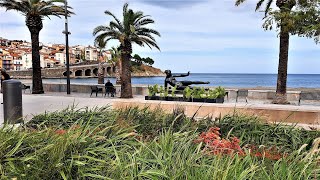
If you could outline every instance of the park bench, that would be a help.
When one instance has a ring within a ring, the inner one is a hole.
[[[90,86],[91,90],[91,93],[90,98],[94,92],[95,94],[96,92],[96,98],[97,96],[100,91],[103,97],[103,88],[102,87],[94,86]]]
[[[31,87],[29,85],[21,84],[21,89],[24,90],[24,94],[26,90],[29,89],[29,90],[31,94]]]
[[[106,86],[105,89],[105,98],[108,93],[108,98],[110,93],[111,97],[115,97],[116,93],[116,88],[113,86]]]

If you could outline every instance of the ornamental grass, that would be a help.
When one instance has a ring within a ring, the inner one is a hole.
[[[319,131],[306,131],[295,127],[282,125],[274,126],[265,124],[255,118],[235,114],[223,117],[216,121],[207,119],[195,120],[184,115],[181,109],[169,114],[164,113],[160,108],[155,110],[132,108],[113,110],[108,107],[89,109],[78,109],[73,107],[64,110],[35,116],[31,121],[16,129],[5,126],[0,129],[0,179],[139,179],[292,179],[320,179],[319,151],[320,140]],[[264,148],[275,147],[281,157],[272,158],[267,155],[268,151],[259,151]],[[294,136],[303,134],[299,140],[284,140],[291,135]],[[274,134],[262,134],[258,132],[263,130]],[[223,149],[224,145],[234,152]],[[232,120],[233,124],[226,124]],[[211,145],[216,146],[212,150]],[[253,125],[245,123],[254,123]]]

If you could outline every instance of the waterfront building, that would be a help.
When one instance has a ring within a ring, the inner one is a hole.
[[[85,48],[85,60],[90,61],[97,61],[98,59],[98,53],[97,48],[90,46],[89,46]]]
[[[30,52],[26,53],[25,52],[22,56],[22,68],[23,70],[32,68],[32,53]],[[40,54],[40,65],[42,68],[46,67],[46,65],[44,60],[44,56],[41,52]]]
[[[78,45],[70,48],[72,53],[74,54],[74,59],[75,57],[74,63],[78,63],[83,62],[84,59],[85,61],[85,46]]]
[[[6,50],[2,49],[1,53],[2,52],[0,55],[2,63],[1,63],[2,68],[5,68],[7,70],[12,70],[13,68],[13,58],[10,54],[8,50]]]
[[[11,70],[22,70],[22,59],[21,55],[14,53],[11,54],[11,55],[13,58],[13,69]]]

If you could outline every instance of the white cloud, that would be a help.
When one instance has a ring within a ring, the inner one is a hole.
[[[157,30],[162,34],[162,38],[157,38],[161,51],[134,46],[134,53],[139,53],[154,56],[156,61],[156,65],[163,69],[170,68],[174,70],[193,70],[199,72],[211,72],[212,67],[221,67],[220,70],[227,72],[276,72],[279,44],[277,33],[272,31],[266,32],[261,28],[263,13],[254,11],[256,1],[251,0],[238,7],[234,7],[234,0],[209,0],[196,3],[191,2],[183,6],[179,5],[169,8],[167,4],[161,5],[146,3],[141,0],[129,0],[129,8],[136,10],[141,10],[146,14],[150,14],[156,23],[152,27]],[[81,44],[86,45],[93,44],[92,29],[99,25],[108,23],[111,18],[104,14],[105,9],[115,13],[117,17],[121,17],[124,0],[69,0],[69,5],[73,7],[76,15],[69,19],[69,28],[71,32],[70,41],[71,45]],[[0,11],[0,36],[12,39],[22,39],[29,40],[30,36],[28,30],[25,26],[23,17],[19,14],[15,12],[5,12],[2,8]],[[44,22],[44,28],[40,35],[41,42],[64,43],[64,36],[62,32],[64,29],[64,19],[54,18],[51,20],[46,19]],[[294,66],[299,59],[291,56],[291,54],[301,54],[312,51],[319,51],[317,47],[312,40],[308,40],[303,38],[293,37],[290,43],[290,57]],[[202,54],[194,63],[195,55],[187,55],[192,52]],[[109,46],[116,45],[118,42],[109,42]],[[296,73],[298,68],[288,68]],[[313,55],[310,60],[317,59]],[[239,59],[239,61],[234,61],[234,59]],[[238,69],[233,67],[242,67]],[[230,53],[226,56],[226,52]]]

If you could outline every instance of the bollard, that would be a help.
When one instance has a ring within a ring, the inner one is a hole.
[[[21,118],[23,117],[22,110],[22,92],[21,85],[22,85],[20,81],[9,79],[11,80],[7,80],[3,81],[2,85],[3,93],[3,99],[4,119],[4,123],[7,124],[14,124],[21,123],[23,119]]]

